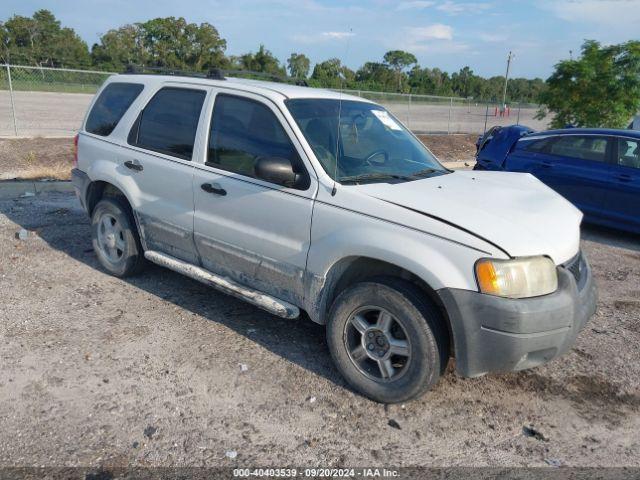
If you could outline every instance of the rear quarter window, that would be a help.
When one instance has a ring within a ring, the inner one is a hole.
[[[102,136],[107,136],[111,134],[125,113],[144,88],[143,84],[125,83],[111,83],[105,87],[94,104],[85,124],[85,130],[90,133]]]

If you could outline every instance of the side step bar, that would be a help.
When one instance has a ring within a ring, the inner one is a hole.
[[[217,289],[225,293],[246,301],[277,316],[290,319],[297,318],[300,313],[299,308],[287,302],[241,285],[227,278],[215,274],[202,268],[163,253],[155,251],[145,251],[145,258],[152,262],[180,273]]]

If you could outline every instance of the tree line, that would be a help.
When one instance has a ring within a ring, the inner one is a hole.
[[[184,18],[166,17],[122,26],[108,31],[91,48],[70,28],[64,27],[49,10],[38,10],[30,17],[15,15],[0,24],[0,62],[41,66],[94,69],[121,72],[129,65],[146,66],[204,72],[213,68],[248,71],[305,81],[311,86],[473,98],[477,101],[501,101],[504,76],[484,78],[476,74],[467,66],[451,74],[440,69],[420,66],[415,56],[409,52],[398,50],[389,51],[378,61],[369,61],[356,70],[349,69],[337,57],[316,63],[311,69],[311,61],[304,53],[294,52],[283,63],[261,44],[256,51],[236,56],[226,54],[227,43],[211,23],[189,23]],[[553,113],[552,126],[559,126],[624,127],[640,108],[640,41],[630,41],[617,45],[603,46],[592,40],[586,40],[577,58],[559,62],[548,80],[517,78],[508,80],[507,102],[541,103],[539,117]]]
[[[0,24],[0,61],[7,63],[70,68],[89,68],[110,71],[122,71],[129,65],[149,66],[194,71],[206,71],[212,68],[253,71],[278,76],[288,75],[298,80],[305,80],[310,86],[465,97],[480,99],[500,99],[505,77],[482,78],[467,67],[451,74],[440,69],[420,66],[415,56],[409,52],[391,51],[378,61],[367,62],[355,71],[349,68],[336,58],[328,59],[311,66],[311,61],[304,53],[294,52],[283,63],[262,44],[256,51],[237,56],[225,54],[227,43],[211,23],[189,23],[184,18],[166,17],[122,26],[108,31],[90,48],[71,28],[63,26],[49,10],[38,10],[30,17],[15,15]],[[542,79],[513,78],[509,82],[507,95],[510,99],[526,102],[536,102],[545,85]]]

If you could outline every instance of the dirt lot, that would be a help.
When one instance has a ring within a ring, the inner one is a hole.
[[[4,180],[17,178],[24,179],[57,179],[66,180],[70,178],[70,172],[73,159],[73,138],[45,138],[35,137],[37,138],[13,139],[0,139],[0,180]]]
[[[476,149],[475,145],[478,135],[466,134],[458,134],[454,135],[418,135],[418,137],[436,156],[441,162],[457,162],[462,161],[470,163],[475,163],[475,155]]]
[[[0,139],[0,180],[17,179],[52,179],[69,180],[70,172],[73,155],[73,138],[41,138],[37,137],[25,139]],[[475,141],[478,136],[470,135],[420,135],[419,137],[433,152],[440,160],[445,162],[464,161],[472,164],[475,152]]]
[[[525,372],[463,380],[450,369],[433,391],[415,402],[385,407],[350,392],[330,362],[322,327],[303,321],[282,320],[167,270],[152,266],[143,275],[124,281],[101,272],[91,249],[88,220],[71,194],[52,194],[0,202],[0,465],[138,466],[260,466],[307,465],[447,466],[458,465],[531,466],[640,466],[640,237],[591,228],[585,229],[583,246],[593,266],[601,297],[597,315],[580,335],[572,352],[546,366]],[[32,231],[24,240],[16,237],[22,228]],[[530,427],[540,434],[527,435],[523,428]],[[234,460],[227,452],[238,452]]]

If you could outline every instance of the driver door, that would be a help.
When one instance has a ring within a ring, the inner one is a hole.
[[[194,236],[202,266],[208,270],[230,278],[244,285],[298,305],[303,299],[303,279],[310,242],[311,218],[317,183],[298,153],[303,151],[283,115],[274,104],[258,95],[220,90],[216,95],[210,120],[208,147],[202,162],[196,166],[193,182],[195,207]],[[303,190],[275,184],[257,178],[254,169],[257,159],[263,157],[278,157],[290,159],[296,172],[309,174],[309,186]]]

